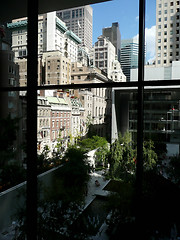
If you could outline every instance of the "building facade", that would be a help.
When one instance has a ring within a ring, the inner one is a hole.
[[[61,52],[63,56],[68,57],[72,61],[76,61],[78,52],[78,46],[81,42],[81,40],[78,36],[68,29],[65,23],[56,16],[56,12],[50,12],[46,14],[39,15],[38,20],[38,56],[41,57],[43,52],[50,51],[57,51]],[[12,20],[12,23],[7,24],[8,29],[12,31],[12,49],[15,54],[15,58],[27,58],[27,18],[21,18],[19,19]]]
[[[37,106],[38,110],[37,117],[37,147],[38,153],[41,153],[46,145],[47,146],[51,149],[51,143],[50,132],[51,114],[51,107],[46,97],[38,96],[38,101]]]
[[[111,78],[111,73],[113,70],[113,62],[115,59],[115,55],[116,50],[113,44],[104,36],[100,36],[99,35],[98,40],[94,45],[92,49],[91,60],[92,58],[92,63],[95,67],[100,69],[103,70],[109,79]]]
[[[119,23],[117,22],[114,23],[112,23],[112,27],[107,27],[102,29],[102,35],[109,39],[114,46],[115,46],[116,50],[116,54],[118,58],[117,58],[120,63],[120,57],[121,41],[121,36],[119,28]]]
[[[86,46],[89,50],[91,49],[92,45],[92,38],[93,14],[93,10],[91,6],[87,5],[85,6],[83,6],[69,9],[57,11],[57,16],[65,22],[68,29],[75,33],[82,41],[82,45]]]
[[[121,41],[121,64],[123,72],[125,75],[128,82],[130,81],[130,70],[133,68],[137,68],[138,66],[138,43],[136,39],[126,39]]]
[[[64,148],[68,147],[67,146],[68,139],[70,135],[71,131],[71,108],[62,96],[58,97],[57,96],[55,97],[46,97],[48,101],[51,106],[51,114],[50,133],[52,150],[54,150],[56,146],[58,139],[60,140]]]
[[[44,79],[43,77],[42,83],[45,85],[58,84],[56,85],[63,84],[70,84],[71,82],[71,59],[64,56],[58,51],[53,51],[55,52],[47,52],[43,53],[42,60],[42,68],[41,72],[43,72]]]
[[[172,63],[172,61],[176,61],[180,60],[180,47],[179,43],[180,37],[180,1],[173,0],[169,1],[165,0],[157,0],[156,3],[156,65],[160,67],[161,66],[170,66]]]
[[[107,104],[106,99],[106,89],[104,88],[93,88],[91,89],[87,88],[86,89],[74,90],[71,94],[80,99],[82,103],[84,110],[84,122],[87,127],[90,123],[91,125],[92,123],[93,129],[98,135],[107,137],[106,136],[106,131],[108,128],[105,121],[105,116]],[[100,69],[94,67],[90,67],[82,66],[82,64],[78,63],[73,63],[72,66],[71,80],[73,84],[80,83],[99,83],[106,82],[108,81],[107,77],[103,74],[102,73]]]

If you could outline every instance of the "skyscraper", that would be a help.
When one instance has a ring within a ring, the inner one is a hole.
[[[176,61],[180,60],[180,47],[179,43],[180,37],[180,1],[174,0],[157,0],[156,3],[156,65],[159,66],[167,66],[171,65],[172,61]]]
[[[120,56],[121,40],[121,36],[119,28],[119,23],[117,22],[113,23],[112,22],[112,27],[107,27],[102,29],[102,35],[108,38],[115,47],[116,49],[116,54],[118,58],[118,61],[120,61]]]
[[[126,77],[126,81],[130,81],[130,72],[131,68],[137,68],[138,66],[138,43],[136,39],[126,39],[121,41],[121,65],[123,72],[124,73]]]
[[[65,22],[68,29],[72,31],[82,40],[82,44],[84,45],[90,50],[92,46],[92,35],[93,15],[93,10],[91,6],[87,5],[85,6],[83,6],[69,9],[57,11],[57,16]]]

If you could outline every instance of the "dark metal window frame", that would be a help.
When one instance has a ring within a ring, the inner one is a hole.
[[[137,161],[136,180],[137,202],[140,197],[142,189],[143,165],[143,158],[142,154],[143,144],[143,120],[144,86],[175,86],[179,85],[179,80],[164,80],[144,81],[144,62],[145,20],[145,0],[139,0],[139,51],[138,74],[138,82],[112,82],[92,84],[77,84],[42,86],[37,86],[37,61],[38,55],[37,51],[38,37],[38,0],[28,0],[28,41],[27,46],[28,50],[27,63],[27,87],[3,87],[0,91],[27,91],[27,162],[27,240],[37,239],[37,168],[36,164],[37,152],[37,90],[44,89],[55,89],[59,88],[63,89],[96,88],[111,88],[115,87],[122,88],[126,87],[128,88],[137,87],[138,91],[138,113],[137,146]]]

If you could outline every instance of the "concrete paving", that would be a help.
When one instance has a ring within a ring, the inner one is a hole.
[[[90,176],[91,176],[90,180],[88,184],[88,193],[85,200],[85,208],[95,199],[96,195],[103,195],[105,191],[103,190],[102,189],[108,184],[109,180],[106,180],[104,176],[103,175],[103,171],[99,171],[97,172],[91,173]],[[98,186],[97,187],[95,183],[96,179],[98,181],[100,185]]]

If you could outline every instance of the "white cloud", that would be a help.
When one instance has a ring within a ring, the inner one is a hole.
[[[136,21],[139,21],[139,16],[136,16]]]
[[[151,28],[146,28],[145,30],[145,34],[146,50],[146,60],[150,62],[152,62],[155,58],[155,46],[156,30],[156,26],[152,26]],[[138,34],[132,38],[137,40],[139,36],[139,34]]]
[[[149,59],[153,59],[154,58],[155,60],[155,46],[156,30],[156,26],[152,26],[152,27],[148,29],[148,28],[145,29],[145,33],[146,49],[147,61],[149,61]]]

